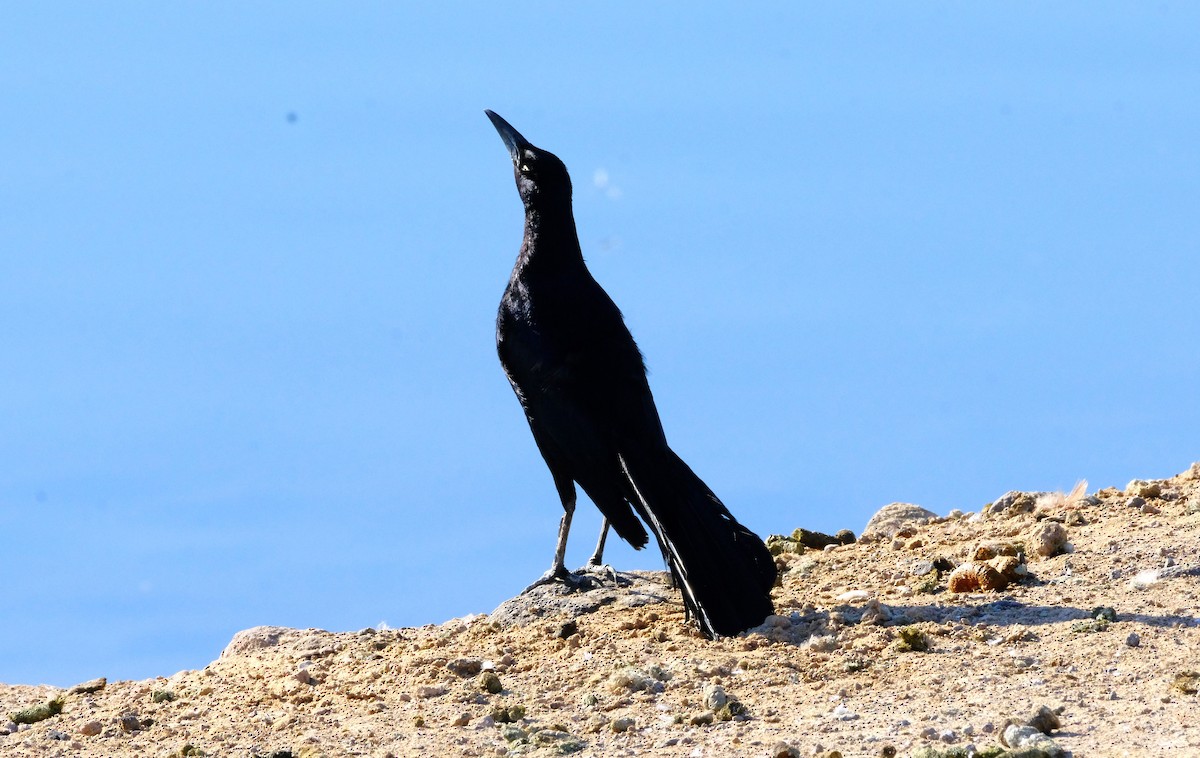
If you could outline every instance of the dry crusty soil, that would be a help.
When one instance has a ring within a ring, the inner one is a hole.
[[[1132,482],[1123,490],[1012,495],[978,514],[920,517],[879,526],[857,543],[816,550],[777,540],[782,579],[774,594],[778,615],[745,635],[709,642],[688,626],[680,602],[659,574],[621,574],[591,593],[564,595],[558,587],[511,601],[496,612],[423,627],[352,632],[259,628],[241,632],[209,667],[150,680],[94,682],[75,690],[0,684],[0,756],[473,756],[519,754],[717,756],[973,754],[999,750],[1009,720],[1021,725],[1045,705],[1060,722],[1039,749],[1079,756],[1200,755],[1200,702],[1196,693],[1200,668],[1200,468],[1199,464],[1171,479]],[[950,592],[949,569],[995,553],[1014,552],[1021,563],[1014,582],[998,590]],[[56,714],[30,724],[7,723],[13,714],[39,704]],[[1059,532],[1045,547],[1039,540],[1048,532]]]

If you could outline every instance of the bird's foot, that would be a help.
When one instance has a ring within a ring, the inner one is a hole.
[[[538,587],[559,582],[570,585],[572,577],[572,574],[562,565],[555,565],[534,582],[523,590],[521,594],[527,593]]]
[[[592,561],[590,561],[574,573],[595,578],[598,581],[608,580],[613,584],[620,584],[620,579],[617,572],[611,565]]]
[[[537,580],[523,590],[521,594],[527,593],[538,587],[551,584],[560,583],[570,591],[585,591],[594,589],[604,584],[602,577],[611,575],[615,582],[616,574],[609,566],[593,567],[585,567],[576,572],[567,571],[564,566],[554,566]]]

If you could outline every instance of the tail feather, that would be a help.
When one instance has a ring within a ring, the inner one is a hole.
[[[719,499],[681,459],[668,449],[656,460],[620,459],[631,489],[630,500],[657,538],[688,609],[706,637],[731,636],[759,624],[775,610],[769,595],[776,578],[776,567],[773,558],[760,538],[737,521]]]

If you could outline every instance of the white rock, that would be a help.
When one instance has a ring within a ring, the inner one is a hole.
[[[237,632],[219,656],[225,658],[244,654],[251,651],[267,647],[278,645],[282,636],[291,630],[285,627],[271,626],[260,626]]]
[[[893,537],[903,529],[926,525],[930,519],[938,519],[938,514],[914,504],[896,502],[884,506],[871,517],[863,531],[863,536],[869,539],[881,537]]]
[[[1155,569],[1148,569],[1139,572],[1136,576],[1131,579],[1128,586],[1132,590],[1143,590],[1153,585],[1159,581],[1160,577],[1160,572]]]
[[[724,689],[721,685],[712,685],[704,690],[704,704],[706,708],[714,711],[718,710],[728,702],[728,696]]]
[[[851,712],[844,703],[839,703],[833,710],[831,714],[835,719],[843,721],[849,721],[856,720],[860,718],[859,714]]]
[[[1022,726],[1011,724],[1005,728],[1001,737],[1001,744],[1014,749],[1031,748],[1039,749],[1051,756],[1063,756],[1063,751],[1051,738],[1044,734],[1035,727],[1026,725]]]
[[[835,600],[839,602],[860,602],[870,599],[870,593],[864,590],[849,590],[838,595]]]

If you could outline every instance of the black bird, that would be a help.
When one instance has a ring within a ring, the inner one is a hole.
[[[776,566],[762,539],[739,523],[711,490],[668,446],[646,376],[643,358],[616,305],[589,273],[582,256],[572,210],[572,187],[566,167],[556,156],[532,145],[499,115],[486,110],[513,160],[516,184],[525,209],[524,238],[497,316],[497,347],[501,363],[524,410],[537,445],[551,473],[564,509],[552,567],[536,584],[573,578],[564,565],[565,548],[576,500],[575,482],[585,491],[606,519],[592,564],[600,564],[607,526],[637,549],[649,541],[643,521],[655,536],[687,609],[707,638],[736,634],[761,623],[774,610],[769,594],[776,577]]]

